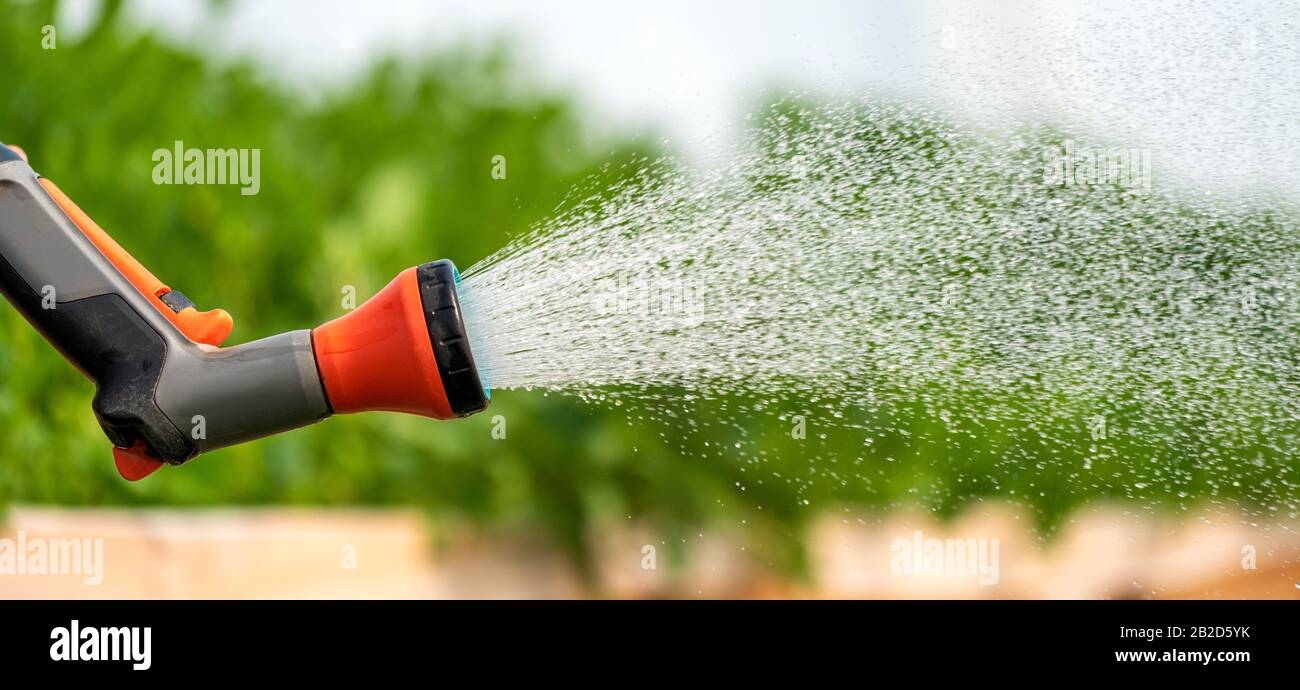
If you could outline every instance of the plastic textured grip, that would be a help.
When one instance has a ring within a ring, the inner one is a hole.
[[[175,294],[129,255],[51,183],[38,177],[23,158],[0,146],[0,289],[24,317],[96,385],[93,412],[112,444],[119,471],[128,479],[137,479],[164,463],[180,464],[201,453],[313,423],[330,414],[312,351],[310,331],[294,331],[230,348],[216,348],[230,331],[230,316],[221,310],[198,313],[183,295]]]
[[[186,438],[154,404],[153,393],[161,373],[166,350],[162,338],[117,294],[101,294],[47,307],[41,296],[13,266],[6,256],[0,255],[0,287],[24,316],[80,370],[98,386],[91,405],[102,428],[113,444],[126,449],[142,439],[160,455],[179,462],[193,455],[193,448]],[[0,204],[11,205],[14,199],[8,188],[0,188]],[[0,222],[0,232],[9,230],[6,223]]]

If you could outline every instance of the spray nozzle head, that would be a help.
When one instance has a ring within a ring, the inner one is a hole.
[[[453,411],[460,418],[486,409],[489,401],[488,391],[480,378],[471,349],[457,290],[460,279],[459,271],[451,261],[445,259],[421,265],[416,272],[425,319],[435,359],[446,396]]]
[[[486,408],[489,400],[473,358],[457,292],[458,273],[452,261],[440,260],[403,271],[380,292],[352,312],[317,328],[312,334],[318,368],[332,409],[336,412],[383,410],[404,412],[442,419],[468,416]]]

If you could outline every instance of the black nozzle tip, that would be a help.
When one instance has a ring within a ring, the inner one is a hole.
[[[453,412],[457,417],[464,417],[481,411],[488,406],[489,400],[477,370],[464,323],[456,287],[459,275],[453,263],[445,259],[418,266],[417,276],[424,314],[435,359],[444,390]]]

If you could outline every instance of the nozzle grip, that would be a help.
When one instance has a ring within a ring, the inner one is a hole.
[[[179,462],[193,455],[193,446],[152,400],[167,350],[160,318],[75,225],[44,190],[34,172],[22,159],[0,161],[0,289],[33,326],[37,328],[60,352],[98,386],[92,406],[103,429],[114,445],[125,448],[142,439],[161,458]]]
[[[310,332],[299,331],[224,350],[198,343],[180,329],[186,322],[171,318],[128,275],[133,268],[114,262],[85,231],[24,161],[15,157],[0,159],[0,290],[47,340],[97,385],[92,405],[103,430],[117,448],[176,465],[209,450],[311,423],[331,414],[312,355]]]

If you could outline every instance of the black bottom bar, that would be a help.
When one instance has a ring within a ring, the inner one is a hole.
[[[436,684],[471,675],[486,681],[511,672],[568,678],[591,674],[619,683],[632,678],[597,670],[621,663],[627,672],[683,681],[711,666],[736,679],[783,668],[799,673],[848,673],[842,678],[874,683],[902,673],[920,683],[939,675],[964,674],[981,685],[1029,669],[1042,669],[1042,680],[1066,680],[1074,670],[1105,671],[1115,676],[1292,671],[1297,656],[1296,602],[299,602],[57,602],[0,602],[0,654],[6,674],[18,669],[54,679],[66,676],[176,677],[180,679],[253,678],[268,674],[306,679],[372,671],[394,679],[408,676]],[[136,643],[117,660],[72,660],[66,644],[75,624],[84,651],[112,657],[112,637]],[[149,628],[148,659],[142,652],[145,627]]]

